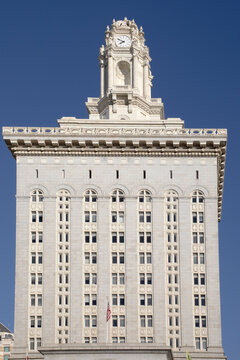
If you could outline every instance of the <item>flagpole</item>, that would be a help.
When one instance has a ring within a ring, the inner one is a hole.
[[[108,325],[109,327],[108,322],[108,314],[107,312],[107,316],[106,320],[107,324],[106,339],[106,345],[108,342]],[[107,301],[107,310],[108,308],[108,296],[106,297]],[[107,311],[108,313],[108,310]]]

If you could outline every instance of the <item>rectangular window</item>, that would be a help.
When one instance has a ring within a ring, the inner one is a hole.
[[[116,179],[119,179],[119,170],[116,170]]]
[[[32,264],[36,264],[36,253],[31,253],[31,262]]]
[[[85,264],[90,264],[90,253],[89,252],[85,252]]]
[[[120,306],[124,306],[125,304],[125,295],[124,294],[120,294],[119,297],[119,304]]]
[[[96,294],[92,294],[92,306],[97,306],[97,295]]]
[[[199,212],[199,223],[203,223],[204,221],[203,212]]]
[[[194,274],[194,285],[198,285],[198,274]]]
[[[36,222],[36,211],[32,211],[31,216],[32,214],[32,222]]]
[[[198,264],[198,253],[193,253],[193,264]]]
[[[147,325],[148,327],[152,327],[152,315],[148,315],[147,318]]]
[[[35,317],[34,316],[30,316],[30,327],[33,328],[35,327]]]
[[[140,285],[144,285],[145,283],[145,274],[144,273],[140,273]]]
[[[119,212],[119,221],[120,223],[124,223],[124,212]]]
[[[92,232],[92,236],[91,234],[92,239],[92,243],[96,243],[97,241],[97,236],[96,232]]]
[[[90,316],[89,315],[85,315],[84,318],[84,323],[85,327],[90,327]]]
[[[112,264],[117,264],[117,253],[113,252],[115,253],[112,253]]]
[[[90,295],[89,294],[85,294],[84,296],[84,300],[85,306],[90,306]]]
[[[43,233],[42,232],[38,232],[38,242],[41,243],[43,242]]]
[[[41,345],[41,338],[37,338],[37,347],[40,347]]]
[[[144,223],[144,212],[139,212],[139,221],[140,223]]]
[[[42,273],[38,273],[38,285],[42,285]]]
[[[35,306],[35,295],[30,295],[30,302],[31,306]]]
[[[90,241],[90,233],[89,232],[85,232],[85,236],[84,234],[85,239],[85,243],[89,243]]]
[[[31,285],[35,285],[36,283],[36,274],[32,273],[31,276]]]
[[[140,243],[144,243],[144,234],[145,233],[141,232],[139,234],[139,241]]]
[[[141,306],[145,306],[145,295],[144,294],[140,294],[140,304]]]
[[[140,252],[142,253],[139,253],[139,258],[140,264],[144,264],[145,262],[145,258],[144,253]]]
[[[92,317],[92,327],[97,327],[97,317],[98,316],[94,315]]]
[[[112,212],[112,221],[113,223],[117,222],[117,212]]]
[[[119,234],[119,243],[124,243],[124,234],[125,233],[121,232]]]
[[[38,306],[42,306],[42,294],[38,294],[37,297],[37,304]]]
[[[153,274],[149,273],[147,275],[147,284],[150,285],[152,284],[152,275]]]
[[[41,316],[37,316],[37,327],[40,328],[42,327],[42,317]]]
[[[113,327],[117,327],[118,325],[117,317],[118,316],[114,315],[112,317],[112,325]]]
[[[205,264],[205,260],[204,253],[200,253],[200,264]]]
[[[10,347],[9,346],[5,346],[4,348],[4,352],[10,352]]]
[[[113,233],[112,234],[112,243],[117,243],[117,233],[115,232]]]
[[[146,212],[146,221],[147,223],[151,223],[151,212]]]
[[[143,170],[143,179],[146,179],[146,170]]]
[[[92,170],[89,170],[89,179],[93,178],[92,177]]]
[[[119,317],[120,323],[120,327],[125,327],[125,315],[120,315]]]
[[[122,253],[119,253],[119,262],[120,264],[124,264],[124,253],[120,252]]]
[[[42,252],[39,252],[38,255],[38,264],[42,264]]]
[[[152,306],[152,296],[153,295],[149,294],[147,296],[147,306]]]
[[[89,273],[85,273],[85,284],[89,285],[90,283],[90,274]]]
[[[200,232],[199,235],[199,241],[202,245],[204,242],[204,233]]]
[[[207,350],[207,339],[208,338],[204,337],[202,339],[202,348],[203,350]]]
[[[149,251],[146,255],[147,259],[147,264],[151,264],[152,262],[152,256],[150,252]]]
[[[199,306],[199,295],[194,295],[194,306]]]
[[[196,350],[200,350],[200,338],[198,337],[196,338],[195,339],[195,344]]]
[[[147,243],[151,243],[152,239],[151,241],[151,234],[152,233],[148,232],[147,231],[146,236]]]
[[[144,314],[143,316],[142,314],[140,317],[140,327],[146,327],[145,318]]]
[[[113,306],[117,306],[118,304],[118,299],[116,294],[113,294],[112,297],[112,304]]]
[[[35,339],[34,338],[30,338],[29,342],[29,346],[30,350],[35,350]]]
[[[98,253],[94,252],[92,254],[92,264],[97,264],[97,254]]]
[[[206,306],[206,299],[205,295],[201,295],[201,306]]]
[[[36,232],[32,232],[31,235],[32,243],[36,243]]]
[[[91,212],[87,211],[84,213],[85,219],[85,221],[86,223],[90,222],[90,213]]]
[[[203,328],[206,328],[206,316],[202,316],[201,319],[202,324],[201,324]]]
[[[117,275],[118,274],[114,273],[112,275],[112,285],[117,285]],[[116,254],[115,252],[114,254]],[[112,262],[113,264],[113,261]]]
[[[124,285],[125,283],[125,274],[124,273],[120,273],[119,276],[119,281],[120,285]]]
[[[96,273],[92,273],[92,284],[95,285],[97,284],[97,274]]]
[[[200,327],[200,321],[199,316],[195,316],[195,327]]]
[[[43,212],[41,211],[39,211],[38,216],[38,220],[39,222],[43,222]]]
[[[192,221],[193,223],[197,223],[197,214],[198,213],[194,212],[192,214]]]
[[[201,285],[205,285],[205,274],[200,274],[200,283]]]
[[[196,170],[196,179],[199,179],[199,172],[200,171]]]
[[[95,223],[97,222],[97,213],[94,211],[92,211],[92,222]]]
[[[195,245],[198,241],[198,239],[197,232],[194,232],[193,235],[193,242]]]

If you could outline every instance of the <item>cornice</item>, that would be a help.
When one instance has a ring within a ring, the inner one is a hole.
[[[147,126],[139,122],[133,125],[129,123],[122,124],[116,123],[105,123],[84,124],[80,127],[38,128],[30,127],[4,127],[2,132],[5,142],[15,158],[19,156],[113,156],[150,157],[216,157],[218,162],[218,218],[221,219],[221,214],[227,139],[227,129],[196,129],[170,128],[158,125],[148,124]]]

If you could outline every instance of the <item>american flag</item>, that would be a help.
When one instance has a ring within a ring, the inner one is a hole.
[[[107,322],[110,320],[111,316],[111,311],[110,306],[108,301],[107,312],[107,318],[106,316]]]

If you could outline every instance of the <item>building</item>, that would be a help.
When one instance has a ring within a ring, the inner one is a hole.
[[[187,129],[180,118],[165,118],[162,99],[151,97],[152,75],[150,69],[150,57],[142,28],[126,18],[112,23],[105,33],[105,45],[100,48],[100,98],[88,98],[86,105],[89,113],[89,120],[69,117],[58,120],[59,127],[50,128],[3,127],[3,137],[17,162],[17,206],[15,318],[15,345],[12,359],[23,359],[28,351],[30,359],[124,359],[185,359],[187,351],[194,360],[207,359],[215,360],[226,359],[222,348],[220,308],[218,238],[218,225],[221,215],[227,134],[226,129]],[[112,317],[106,321],[108,302]]]
[[[0,324],[0,360],[8,360],[10,359],[10,355],[13,347],[14,342],[14,338],[13,335],[9,329],[5,327],[1,322]]]

